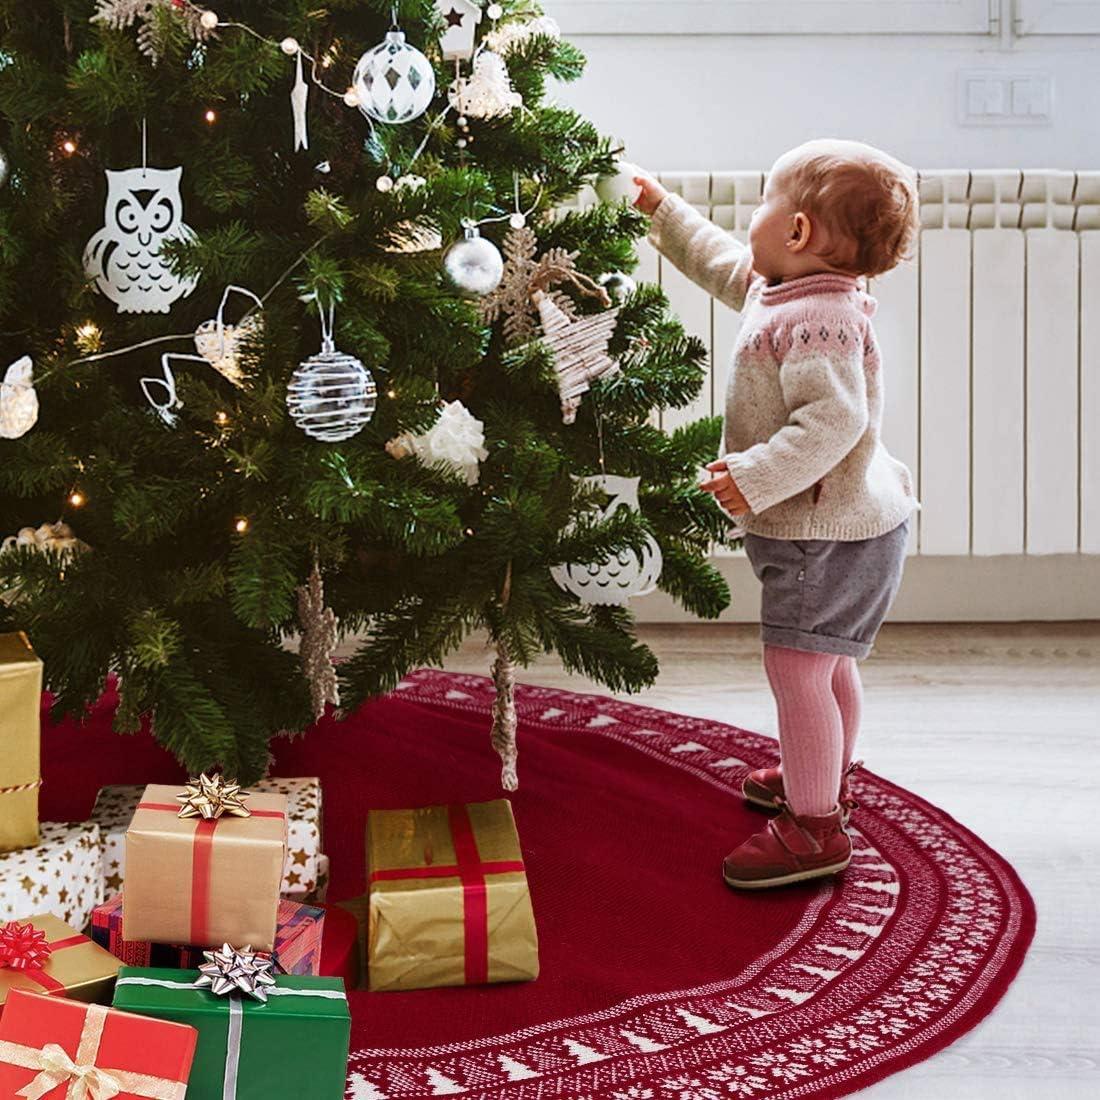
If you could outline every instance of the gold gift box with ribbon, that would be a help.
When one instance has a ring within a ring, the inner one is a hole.
[[[538,943],[531,900],[511,805],[504,799],[485,803],[431,807],[424,809],[369,812],[367,830],[369,897],[367,948],[370,990],[385,991],[530,980],[539,976]]]
[[[20,921],[0,922],[0,1012],[11,990],[21,990],[34,993],[60,995],[79,1001],[108,1003],[121,962],[92,941],[51,914],[42,914]]]
[[[287,797],[279,794],[244,794],[243,802],[250,816],[180,817],[181,793],[177,786],[148,785],[126,833],[126,902],[123,918],[123,939],[159,943],[185,943],[200,947],[219,947],[225,943],[250,946],[256,951],[271,952],[274,947],[287,834]]]
[[[42,664],[24,633],[0,634],[0,852],[16,850],[36,845],[39,839],[38,818],[38,792],[40,784],[40,702],[42,686]]]

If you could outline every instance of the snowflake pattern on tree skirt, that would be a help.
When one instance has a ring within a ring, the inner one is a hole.
[[[728,1097],[821,1099],[845,1095],[928,1057],[975,1025],[995,1005],[1018,970],[1034,929],[1034,904],[1010,866],[973,834],[931,804],[866,771],[854,781],[860,804],[853,828],[854,858],[842,879],[805,892],[805,911],[775,947],[728,977],[698,988],[647,991],[584,1017],[548,1020],[512,1033],[427,1047],[372,1049],[370,1035],[353,1031],[348,1100],[390,1100],[458,1094],[473,1100],[610,1097],[616,1100],[723,1100]],[[603,698],[524,686],[517,688],[517,708],[528,738],[596,733],[736,797],[748,770],[775,763],[775,741],[734,728]],[[396,693],[402,700],[486,721],[492,704],[491,680],[424,670],[402,681]]]

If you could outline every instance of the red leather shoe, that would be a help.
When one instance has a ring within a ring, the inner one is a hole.
[[[840,806],[825,816],[795,816],[784,801],[778,816],[769,821],[765,829],[751,837],[728,855],[723,862],[723,876],[727,885],[739,889],[764,889],[829,876],[844,870],[849,864],[852,853],[851,841],[844,827]]]
[[[743,781],[742,789],[743,797],[751,804],[766,810],[778,810],[785,797],[785,793],[781,771],[779,767],[754,770]],[[842,775],[838,802],[844,813],[844,823],[847,824],[852,810],[858,808],[858,803],[850,793],[849,777],[863,766],[863,760],[851,762]]]

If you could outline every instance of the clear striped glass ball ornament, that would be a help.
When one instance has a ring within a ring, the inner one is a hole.
[[[331,341],[327,341],[319,354],[303,361],[291,377],[287,394],[288,411],[295,424],[310,437],[322,442],[334,443],[344,441],[358,434],[371,420],[377,405],[377,388],[373,376],[360,360],[337,350]]]

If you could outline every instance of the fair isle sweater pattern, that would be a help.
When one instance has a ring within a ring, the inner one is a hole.
[[[771,286],[753,272],[750,250],[676,196],[668,196],[655,213],[650,239],[665,258],[716,299],[743,315],[727,386],[723,445],[721,455],[752,511],[737,518],[742,529],[764,537],[800,540],[819,539],[851,541],[877,537],[892,530],[919,508],[910,471],[887,451],[881,439],[884,394],[881,358],[871,321],[876,303],[852,276],[830,273],[812,275]]]

